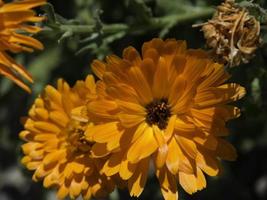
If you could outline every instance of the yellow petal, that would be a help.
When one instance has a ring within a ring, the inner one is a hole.
[[[196,162],[198,167],[201,168],[204,172],[210,176],[214,176],[218,175],[220,169],[218,165],[218,162],[216,158],[214,158],[206,152],[207,153],[203,153],[199,152],[196,157]]]
[[[101,171],[102,172],[107,176],[111,176],[119,172],[121,163],[124,155],[124,152],[120,151],[120,152],[112,154],[111,156],[106,162],[103,167]]]
[[[38,121],[34,122],[34,127],[43,131],[57,134],[58,133],[61,131],[60,128],[59,128],[55,125],[51,123],[44,121]]]
[[[129,80],[131,83],[134,89],[135,89],[142,104],[145,105],[153,101],[151,90],[148,83],[140,69],[141,68],[135,67],[131,67],[129,71]]]
[[[154,74],[156,70],[155,69],[156,65],[153,60],[154,59],[148,58],[144,58],[142,61],[140,66],[141,70],[143,73],[147,81],[150,86],[151,88],[153,84],[153,82]]]
[[[179,182],[180,184],[187,193],[192,194],[199,190],[201,190],[206,187],[206,180],[204,175],[200,169],[198,167],[196,173],[197,174],[188,174],[183,172],[179,172]]]
[[[165,131],[164,136],[166,141],[170,141],[168,140],[174,135],[174,131],[176,120],[176,115],[172,115],[169,120],[168,125]]]
[[[220,104],[223,104],[240,99],[244,96],[246,92],[244,88],[237,84],[233,83],[228,83],[230,84],[225,84],[220,86],[216,88],[209,88],[198,92],[194,100],[195,100],[195,107],[199,108],[203,108],[210,107]]]
[[[31,93],[31,89],[25,84],[23,82],[14,72],[9,69],[8,69],[4,66],[0,65],[0,74],[3,75],[14,82],[15,83],[20,87],[26,91],[26,92]],[[25,78],[26,73],[22,72],[24,73],[22,74]]]
[[[11,12],[25,10],[32,9],[30,8],[36,7],[42,5],[46,3],[46,0],[29,0],[27,1],[21,1],[17,2],[7,3],[3,6],[1,7],[0,12]]]
[[[102,99],[97,101],[93,101],[87,104],[87,108],[90,113],[90,114],[95,115],[100,117],[109,118],[114,118],[114,113],[116,113],[117,105],[114,101],[106,100]]]
[[[132,114],[144,116],[146,115],[146,111],[145,107],[142,106],[137,103],[128,102],[126,101],[116,100],[117,105],[118,105],[123,112],[128,114]]]
[[[95,143],[92,147],[91,152],[92,150],[92,155],[97,158],[99,157],[103,157],[109,154],[110,153],[107,148],[107,144],[105,143]]]
[[[49,112],[49,117],[52,121],[53,122],[57,124],[62,127],[65,127],[67,124],[69,120],[68,116],[63,112],[55,111],[51,111],[53,112]]]
[[[172,60],[170,64],[169,81],[171,87],[173,87],[175,81],[178,76],[183,72],[186,65],[186,59],[184,55],[182,55],[176,54]],[[175,91],[178,92],[182,92],[180,91]],[[175,86],[178,87],[178,86],[179,85]]]
[[[195,142],[190,139],[186,138],[187,137],[177,136],[176,139],[179,144],[186,153],[187,154],[193,159],[195,159],[198,151],[196,146]]]
[[[127,159],[126,155],[125,155],[121,163],[119,172],[120,176],[123,180],[129,180],[127,179],[131,178],[135,171],[138,164],[134,164],[130,163],[129,162]]]
[[[202,190],[202,189],[206,188],[206,179],[203,173],[200,169],[201,168],[197,168],[197,186],[198,190]]]
[[[132,102],[136,104],[139,104],[138,99],[138,97],[135,90],[130,86],[126,84],[120,83],[119,84],[110,86],[107,88],[106,89],[107,94],[114,98],[115,99],[122,100],[120,101]]]
[[[179,163],[181,155],[181,151],[175,139],[173,137],[168,146],[169,149],[166,161],[166,165],[168,169],[172,174],[176,175],[179,169]]]
[[[199,87],[200,89],[207,88],[213,86],[218,86],[223,83],[228,79],[230,78],[229,74],[225,70],[223,65],[216,63],[213,63],[209,68],[214,70],[206,76],[205,77],[201,83],[200,83]]]
[[[98,60],[94,60],[91,67],[92,69],[92,70],[97,77],[102,80],[104,72],[105,72],[106,66],[104,63]]]
[[[169,102],[172,108],[173,107],[177,104],[177,102],[181,97],[185,91],[187,82],[186,81],[182,76],[178,76],[178,78],[177,76],[174,82],[171,86],[169,98]]]
[[[127,159],[132,163],[136,163],[144,158],[148,157],[149,156],[153,153],[155,152],[158,147],[158,145],[155,138],[154,139],[153,130],[151,127],[147,127],[142,136],[133,143],[130,148],[127,154]]]
[[[63,199],[67,196],[69,192],[68,187],[67,189],[64,183],[63,185],[61,185],[57,192],[57,198],[59,199]]]
[[[131,62],[133,65],[140,66],[141,59],[140,55],[136,50],[136,49],[130,46],[123,50],[123,58]]]
[[[216,137],[210,134],[211,135],[205,135],[204,133],[198,132],[197,132],[193,138],[194,141],[199,144],[203,147],[211,150],[215,150],[217,148],[218,142]]]
[[[137,127],[135,132],[134,133],[132,140],[132,142],[134,142],[140,137],[143,135],[148,126],[147,123],[144,122],[142,123]]]
[[[168,152],[168,149],[167,142],[164,137],[164,131],[159,129],[158,127],[153,125],[153,129],[155,138],[158,144],[158,149],[154,156],[154,160],[157,168],[162,168],[165,163]]]
[[[20,34],[11,34],[13,35],[9,38],[9,42],[13,43],[17,43],[29,46],[30,47],[31,47],[41,50],[44,48],[43,44],[37,40],[31,37],[22,35]]]
[[[179,172],[179,182],[182,187],[187,193],[192,194],[196,192],[197,190],[197,185],[196,178],[194,174],[187,174],[183,172]]]
[[[175,130],[179,133],[180,132],[194,132],[196,131],[196,127],[192,122],[188,121],[185,120],[185,119],[177,117],[175,123],[175,128],[174,126]]]
[[[143,116],[139,115],[133,115],[120,113],[119,115],[118,113],[118,117],[122,124],[122,126],[127,127],[125,128],[130,128],[139,124],[143,122],[146,119]]]
[[[102,124],[94,126],[88,126],[85,132],[85,136],[89,141],[93,141],[101,143],[107,143],[113,140],[119,140],[122,134],[123,133],[121,129],[118,125],[118,122],[109,122],[111,123]]]
[[[152,86],[153,97],[157,99],[161,99],[166,97],[169,92],[168,84],[168,80],[166,77],[166,76],[168,73],[168,67],[166,66],[166,62],[164,58],[162,57],[160,57],[158,63],[155,74],[154,73],[153,88]]]
[[[164,199],[169,200],[177,200],[178,198],[178,193],[177,188],[176,179],[174,175],[170,174],[166,168],[162,168],[162,169],[156,171],[156,174],[160,184],[162,195],[163,193]]]
[[[81,186],[82,186],[81,183],[76,182],[76,181],[74,178],[71,182],[69,189],[69,193],[71,198],[75,198],[80,195],[82,189]]]
[[[61,160],[65,153],[65,150],[58,150],[53,152],[52,152],[46,155],[43,161],[44,166],[45,165],[48,165],[52,163],[61,161],[63,160]]]
[[[55,88],[51,86],[47,86],[45,89],[45,93],[51,102],[53,102],[59,105],[61,105],[61,95]]]
[[[128,188],[131,196],[135,196],[137,197],[142,193],[143,189],[144,189],[148,174],[149,168],[149,163],[150,159],[149,158],[145,158],[147,159],[144,159],[139,163],[137,168],[133,176],[129,179],[128,184]]]

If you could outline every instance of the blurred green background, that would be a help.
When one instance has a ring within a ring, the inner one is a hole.
[[[205,41],[201,32],[196,28],[191,28],[192,24],[202,22],[212,17],[213,9],[222,1],[214,0],[119,0],[114,1],[106,0],[51,0],[54,9],[60,16],[54,14],[52,6],[37,10],[40,14],[47,15],[48,21],[43,24],[45,31],[37,36],[45,45],[45,51],[30,54],[16,55],[17,60],[25,66],[33,75],[35,82],[32,86],[33,92],[30,96],[5,78],[0,77],[0,200],[34,200],[38,199],[49,200],[55,199],[55,194],[53,190],[44,189],[41,183],[35,183],[31,181],[32,172],[27,171],[19,162],[22,155],[20,147],[22,143],[18,138],[18,134],[22,127],[19,119],[26,114],[35,97],[41,92],[45,85],[50,84],[55,85],[57,78],[63,78],[73,85],[76,80],[85,78],[86,74],[90,73],[90,62],[96,58],[102,59],[107,55],[113,53],[120,55],[124,47],[131,45],[140,50],[142,43],[155,37],[172,38],[187,40],[188,46],[194,48],[205,48]],[[267,48],[264,44],[258,51],[254,59],[248,64],[237,67],[230,70],[232,77],[230,81],[234,81],[246,87],[247,91],[247,96],[236,104],[242,109],[242,116],[238,119],[232,121],[227,124],[232,133],[229,139],[237,149],[239,156],[236,162],[223,162],[224,172],[220,177],[208,178],[208,185],[206,189],[191,196],[186,194],[179,187],[179,199],[205,200],[209,199],[226,200],[267,200]],[[145,190],[139,199],[162,199],[157,181],[153,176],[148,180]],[[108,199],[114,200],[118,199],[123,200],[131,199],[126,191],[115,191]],[[92,27],[91,31],[82,31],[72,27],[74,26],[85,27]],[[265,0],[255,1],[267,9]]]

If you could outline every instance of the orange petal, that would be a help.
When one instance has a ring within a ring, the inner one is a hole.
[[[162,57],[160,57],[158,63],[157,68],[156,66],[156,71],[154,75],[153,86],[152,88],[153,96],[156,99],[161,99],[166,97],[169,92],[168,84],[168,80],[166,77],[166,76],[168,73],[168,67],[166,66],[166,62],[164,58]]]
[[[134,65],[136,66],[140,66],[141,60],[141,59],[140,55],[136,49],[130,46],[123,50],[123,58],[129,61]]]
[[[236,160],[237,156],[237,153],[235,148],[230,143],[225,140],[218,138],[218,143],[216,151],[217,156],[221,158],[222,159],[230,161],[232,161]]]
[[[131,67],[129,71],[129,79],[131,83],[133,88],[135,89],[142,104],[145,105],[153,101],[151,90],[148,83],[139,67]]]

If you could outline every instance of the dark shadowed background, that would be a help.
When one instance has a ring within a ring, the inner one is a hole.
[[[77,19],[77,23],[86,24],[96,23],[99,14],[98,24],[125,24],[125,29],[108,33],[95,40],[92,36],[98,32],[93,33],[75,34],[62,39],[63,32],[47,30],[37,36],[45,45],[45,51],[29,54],[21,54],[16,57],[33,75],[35,82],[32,86],[33,93],[29,95],[4,78],[0,76],[0,200],[15,200],[19,199],[28,200],[55,200],[55,194],[53,190],[44,189],[41,183],[34,183],[31,179],[32,172],[27,171],[19,162],[22,155],[20,147],[22,143],[18,138],[18,134],[22,127],[19,119],[26,114],[35,97],[41,92],[45,85],[50,84],[55,85],[57,79],[62,77],[72,85],[76,80],[85,78],[86,74],[90,73],[90,62],[96,58],[101,58],[111,53],[121,55],[122,49],[130,45],[140,50],[142,43],[155,37],[172,38],[187,40],[188,46],[194,48],[205,48],[205,41],[201,32],[196,28],[191,28],[192,24],[201,22],[211,17],[212,9],[221,1],[209,0],[127,0],[64,0],[50,0],[51,4],[54,6],[55,12],[67,19]],[[207,188],[191,196],[187,194],[179,187],[179,199],[204,200],[210,199],[225,200],[267,200],[267,49],[264,44],[251,63],[234,68],[229,71],[232,75],[231,81],[237,82],[246,87],[247,91],[247,96],[236,104],[242,109],[242,116],[238,119],[232,121],[227,124],[232,134],[228,138],[237,149],[239,155],[236,162],[223,162],[224,171],[220,177],[207,179]],[[162,199],[158,183],[155,177],[151,176],[142,195],[139,199]],[[123,200],[131,199],[126,191],[115,191],[106,199],[114,200],[118,199]],[[256,1],[267,9],[266,0]],[[44,10],[38,9],[39,14],[44,14]],[[152,22],[158,20],[156,24]]]

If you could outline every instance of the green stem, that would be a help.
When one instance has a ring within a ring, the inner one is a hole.
[[[79,34],[90,33],[95,31],[95,25],[60,25],[59,28],[60,32],[65,32],[70,31],[75,34],[75,33]],[[128,26],[124,24],[105,24],[107,25],[103,25],[103,29],[102,29],[104,33],[111,33],[128,30]]]
[[[213,8],[205,7],[207,8],[195,9],[190,10],[190,12],[182,13],[184,14],[169,15],[165,17],[159,18],[155,18],[156,23],[159,28],[162,27],[166,26],[166,24],[171,24],[169,23],[176,25],[174,24],[184,23],[189,21],[193,21],[197,19],[202,19],[210,16],[214,13],[214,9]]]
[[[123,31],[129,34],[142,33],[146,31],[149,31],[157,29],[163,29],[163,28],[175,26],[177,24],[204,18],[208,17],[212,15],[214,11],[214,9],[208,7],[200,8],[197,9],[192,7],[187,9],[191,11],[189,12],[184,13],[180,14],[180,13],[172,15],[168,15],[164,17],[156,18],[152,18],[151,22],[150,24],[146,24],[139,26],[131,26],[131,27],[126,24],[104,24],[102,28],[103,33],[106,34],[110,34],[119,32]],[[64,33],[66,32],[70,32],[73,34],[86,34],[90,33],[95,32],[95,25],[74,25],[70,24],[72,25],[61,25],[58,27],[60,32]]]

